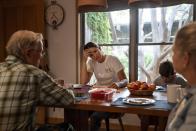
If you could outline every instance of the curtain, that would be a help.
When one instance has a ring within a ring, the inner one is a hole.
[[[187,4],[196,4],[196,0],[77,0],[77,8],[79,13],[84,12],[96,12],[111,11],[115,10],[130,9],[139,8],[158,7],[169,6],[186,3]]]

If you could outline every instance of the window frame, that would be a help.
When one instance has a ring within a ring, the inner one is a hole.
[[[128,26],[132,27],[130,29],[130,41],[129,43],[119,44],[100,44],[100,46],[129,46],[129,82],[137,80],[138,76],[138,48],[139,46],[160,45],[172,45],[172,42],[154,43],[139,43],[138,36],[138,30],[139,32],[138,23],[139,25],[138,19],[139,13],[139,9],[129,9],[130,15],[130,25]],[[80,35],[81,33],[80,42],[80,47],[83,47],[85,43],[85,23],[85,15],[86,14],[82,13],[80,15],[80,25],[81,23],[80,30]],[[194,3],[193,6],[193,21],[195,21],[196,19],[196,3]],[[82,54],[82,50],[79,51],[81,51],[80,54]]]

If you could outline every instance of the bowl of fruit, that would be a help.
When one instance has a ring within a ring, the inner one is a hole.
[[[127,86],[128,90],[129,90],[131,95],[140,96],[151,96],[156,87],[155,84],[150,83],[152,84],[150,84],[145,82],[139,81],[133,81],[135,82],[128,83]]]

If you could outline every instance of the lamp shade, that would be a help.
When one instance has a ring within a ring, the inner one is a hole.
[[[148,7],[157,7],[155,6],[161,5],[162,1],[163,0],[128,0],[129,7],[130,6],[139,8]]]
[[[79,12],[84,12],[89,11],[93,10],[91,11],[96,11],[97,10],[98,11],[102,9],[106,9],[108,7],[107,2],[107,0],[78,0],[78,3],[77,4]]]

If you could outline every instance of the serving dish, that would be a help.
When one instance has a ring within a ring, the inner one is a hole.
[[[91,88],[93,86],[87,85],[77,84],[73,84],[70,88],[73,92],[76,98],[77,97],[87,97],[89,95],[88,92]]]
[[[90,98],[92,99],[99,100],[103,100],[108,101],[112,100],[113,95],[116,91],[116,89],[110,88],[104,88],[98,87],[100,88],[94,88],[91,90],[89,90]]]
[[[131,95],[140,96],[151,96],[153,94],[153,90],[137,90],[129,89],[129,90],[131,94]]]
[[[129,89],[131,95],[142,96],[148,96],[152,95],[154,90],[155,90],[156,86],[155,84],[151,83],[144,82],[140,81],[135,81],[131,82],[127,84],[127,88]]]

